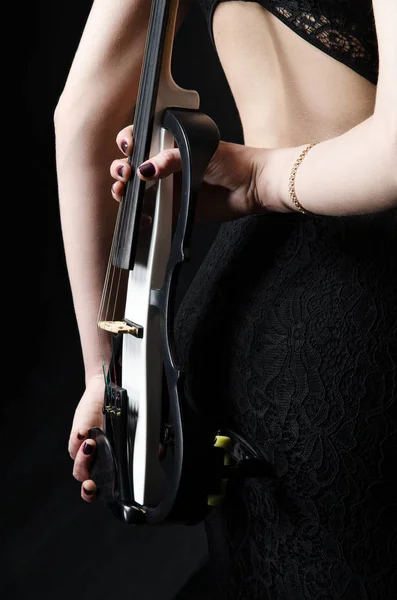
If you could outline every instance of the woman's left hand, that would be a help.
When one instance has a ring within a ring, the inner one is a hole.
[[[257,148],[221,141],[207,168],[201,188],[196,211],[196,219],[200,221],[215,220],[213,221],[229,220],[253,214],[260,214],[271,210],[267,204],[263,186],[264,181],[263,172],[267,157],[272,150]],[[137,174],[140,179],[147,181],[162,179],[171,174],[178,174],[181,170],[181,161],[179,149],[175,148],[163,151],[138,167]],[[116,181],[112,187],[112,194],[115,199],[120,201],[123,195],[125,182],[131,177],[131,168],[126,158],[113,160],[109,171]],[[128,126],[117,134],[116,142],[123,154],[128,157],[132,153],[133,143],[133,133],[132,126]]]

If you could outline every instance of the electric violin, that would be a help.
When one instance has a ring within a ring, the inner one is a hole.
[[[199,96],[196,91],[183,89],[174,82],[171,72],[172,51],[179,0],[153,0],[138,94],[133,117],[134,148],[130,160],[132,175],[126,185],[119,209],[98,320],[98,332],[101,345],[106,346],[106,338],[111,340],[111,355],[104,358],[105,391],[102,428],[92,428],[88,436],[96,441],[96,453],[90,476],[96,483],[99,497],[118,519],[131,524],[197,523],[224,497],[229,477],[238,470],[252,476],[258,475],[266,466],[264,457],[237,434],[205,427],[199,410],[187,402],[184,395],[184,375],[177,363],[173,329],[176,285],[182,264],[187,260],[196,199],[206,169],[219,143],[219,131],[212,119],[199,110]],[[177,144],[183,166],[178,218],[173,220],[174,176],[149,184],[135,175],[137,166],[162,150],[173,148]],[[150,225],[141,228],[141,215],[150,216]]]

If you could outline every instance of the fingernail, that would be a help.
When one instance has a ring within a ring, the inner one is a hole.
[[[124,167],[123,166],[119,166],[117,170],[117,173],[120,178],[124,177],[123,176]]]
[[[83,490],[85,493],[85,494],[90,496],[94,494],[94,490],[87,490],[83,485]]]
[[[83,453],[86,455],[90,455],[92,452],[94,448],[93,445],[89,444],[86,441],[83,447]]]
[[[79,433],[77,433],[77,437],[79,440],[83,440],[86,436],[83,435]]]
[[[144,164],[139,167],[139,170],[142,175],[147,178],[152,177],[155,173],[156,170],[154,165],[150,162]]]
[[[122,140],[121,144],[121,148],[124,153],[127,153],[128,147],[128,142],[126,140]]]

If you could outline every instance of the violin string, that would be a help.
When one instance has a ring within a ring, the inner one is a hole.
[[[112,294],[113,284],[115,275],[115,268],[113,265],[113,260],[115,252],[117,237],[116,233],[118,229],[118,225],[120,218],[120,207],[116,219],[115,229],[113,236],[109,259],[106,271],[103,289],[97,319],[97,324],[102,320],[107,320],[109,305]],[[99,347],[101,352],[103,372],[106,385],[108,385],[107,368],[102,341],[103,336],[107,334],[98,326]],[[105,304],[107,304],[106,309]]]
[[[116,219],[115,229],[113,235],[113,236],[109,259],[106,272],[105,277],[104,285],[99,309],[98,317],[98,321],[107,319],[113,284],[115,267],[113,265],[113,259],[115,254],[117,239],[117,234],[118,226],[120,219],[120,207]],[[104,308],[107,303],[106,309]],[[109,286],[109,281],[111,282]]]

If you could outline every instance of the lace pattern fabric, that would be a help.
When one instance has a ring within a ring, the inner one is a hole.
[[[257,0],[257,3],[263,6],[299,35],[313,45],[348,66],[371,82],[376,84],[378,77],[378,52],[374,19],[371,0]],[[212,40],[212,19],[217,5],[228,0],[197,0],[205,12]],[[251,2],[255,0],[239,0],[243,2]]]
[[[397,210],[376,216],[342,218],[271,215],[224,224],[184,300],[178,315],[177,327],[179,354],[188,374],[187,395],[214,424],[230,426],[261,446],[273,465],[274,477],[263,480],[249,480],[230,491],[226,503],[211,514],[206,523],[213,578],[214,599],[233,600],[393,600],[397,597],[396,496],[394,491],[397,457],[397,217]]]

